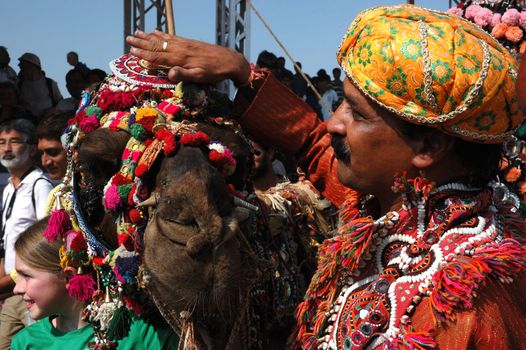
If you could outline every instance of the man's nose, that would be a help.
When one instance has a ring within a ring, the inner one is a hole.
[[[46,166],[50,164],[51,164],[52,161],[51,158],[44,153],[43,153],[41,157],[41,161],[44,166]]]

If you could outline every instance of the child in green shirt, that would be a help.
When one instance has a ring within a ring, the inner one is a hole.
[[[18,274],[14,293],[22,296],[32,319],[40,321],[21,330],[13,339],[11,346],[12,350],[31,349],[51,349],[63,350],[88,349],[88,343],[94,340],[94,332],[90,324],[82,320],[82,312],[85,307],[85,303],[69,295],[68,290],[68,281],[78,273],[74,267],[61,268],[59,250],[62,244],[58,239],[50,243],[42,236],[47,224],[47,218],[35,224],[22,233],[15,244],[16,258],[15,267]],[[178,336],[169,328],[156,328],[140,318],[133,316],[129,334],[117,342],[117,349],[176,349],[179,341]]]

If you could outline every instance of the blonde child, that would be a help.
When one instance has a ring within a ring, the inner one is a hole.
[[[51,244],[42,236],[47,224],[47,218],[36,223],[21,234],[15,244],[16,258],[15,268],[18,274],[14,293],[22,296],[27,306],[31,318],[39,321],[20,331],[13,339],[11,346],[12,350],[29,349],[65,350],[87,349],[90,342],[94,340],[94,332],[90,324],[82,320],[82,312],[85,307],[85,303],[69,295],[68,290],[68,281],[76,275],[76,269],[72,267],[60,268],[59,250],[62,243],[58,239]],[[178,337],[171,330],[163,328],[156,328],[133,316],[133,320],[128,336],[118,341],[117,349],[176,349],[178,344]]]

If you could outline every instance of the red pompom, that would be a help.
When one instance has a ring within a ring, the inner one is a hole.
[[[93,278],[90,273],[86,274],[78,274],[74,276],[69,280],[68,285],[68,289],[69,295],[81,301],[85,302],[89,301],[95,289],[96,284]]]
[[[142,178],[148,171],[149,170],[148,167],[144,164],[140,164],[135,168],[134,172],[135,176]]]
[[[48,221],[48,224],[43,234],[43,235],[50,243],[54,241],[59,235],[63,235],[69,228],[71,224],[70,221],[69,216],[64,209],[53,210],[53,211]]]
[[[137,185],[138,184],[134,183],[128,195],[128,205],[133,207],[136,204],[134,199],[134,195],[136,191]]]
[[[81,232],[77,232],[76,236],[75,236],[71,242],[71,244],[70,249],[75,253],[79,253],[79,252],[87,250],[88,246],[86,242],[84,237]]]
[[[177,148],[177,144],[174,137],[170,139],[164,140],[163,153],[164,151],[165,156],[170,156],[175,154]]]
[[[131,234],[124,233],[118,235],[118,240],[119,246],[123,246],[129,251],[133,251],[134,249],[134,243],[133,238],[129,235]]]
[[[181,137],[180,141],[183,145],[192,146],[199,146],[207,144],[211,141],[210,140],[209,136],[205,133],[201,131],[197,131],[199,132],[186,134]]]
[[[129,213],[129,217],[132,223],[136,223],[140,222],[143,218],[143,215],[141,211],[135,208],[132,208]]]
[[[119,186],[128,184],[132,181],[125,176],[121,173],[117,173],[112,179],[112,184]]]

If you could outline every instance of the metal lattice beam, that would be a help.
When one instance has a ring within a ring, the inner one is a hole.
[[[216,0],[216,44],[230,48],[241,53],[246,57],[250,57],[250,12],[247,7],[245,0]],[[230,82],[226,82],[220,88],[223,92],[228,93],[232,98],[234,88]]]
[[[168,26],[167,9],[165,0],[124,0],[124,38],[129,35],[135,32],[135,30],[146,30],[146,24],[150,21],[155,22],[155,28],[168,33]],[[124,41],[124,53],[129,52],[130,46]],[[169,14],[173,19],[173,14]],[[150,24],[149,28],[153,28]]]

